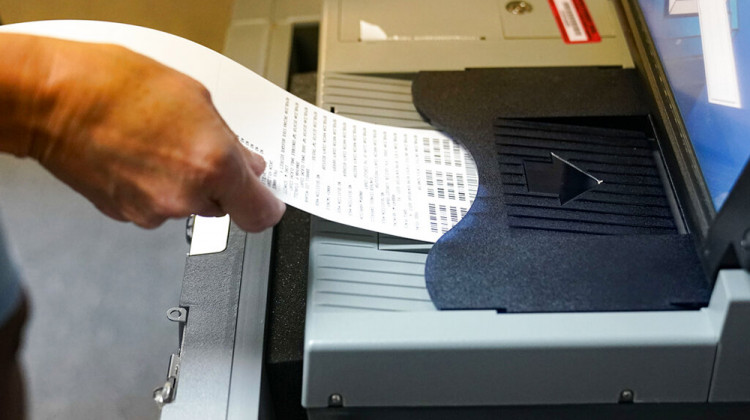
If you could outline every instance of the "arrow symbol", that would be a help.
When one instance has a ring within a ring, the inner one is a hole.
[[[551,162],[527,161],[523,162],[528,191],[532,193],[549,194],[558,196],[561,206],[565,204],[603,183],[603,182],[552,152],[550,152]]]

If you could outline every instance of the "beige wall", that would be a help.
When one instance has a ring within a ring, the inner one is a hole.
[[[61,19],[88,19],[121,22],[154,28],[181,36],[202,44],[217,51],[223,51],[225,35],[230,18],[234,0],[52,0],[0,0],[0,16],[4,24],[36,20]]]

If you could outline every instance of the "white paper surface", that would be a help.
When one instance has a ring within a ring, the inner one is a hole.
[[[434,242],[466,214],[476,194],[477,175],[473,160],[462,147],[437,131],[398,128],[355,121],[318,108],[292,95],[224,56],[183,38],[136,26],[94,21],[46,21],[3,26],[0,31],[29,33],[83,41],[116,43],[148,56],[195,78],[207,87],[218,110],[246,147],[262,155],[268,165],[262,179],[278,197],[288,204],[326,219],[366,229],[419,240]]]

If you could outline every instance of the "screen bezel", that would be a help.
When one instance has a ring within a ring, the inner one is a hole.
[[[691,141],[681,115],[673,93],[637,0],[621,0],[622,12],[627,23],[627,35],[636,67],[647,89],[651,94],[650,103],[655,125],[661,136],[660,144],[671,182],[690,232],[696,235],[701,241],[705,239],[710,226],[716,216],[716,212]]]

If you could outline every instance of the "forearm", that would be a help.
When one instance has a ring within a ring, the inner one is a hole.
[[[20,157],[32,157],[53,171],[48,165],[50,155],[54,154],[57,161],[69,159],[86,147],[93,128],[111,109],[111,104],[128,86],[127,82],[140,76],[139,68],[128,68],[128,62],[123,57],[138,56],[116,45],[84,43],[44,37],[2,33],[0,37],[0,55],[5,63],[0,69],[0,151],[12,153]],[[63,148],[58,145],[62,140],[66,143]]]
[[[46,116],[55,101],[42,89],[49,75],[50,58],[44,38],[23,35],[2,33],[0,37],[0,55],[4,63],[0,67],[0,151],[12,153],[21,157],[29,156],[36,141],[40,141],[49,135],[46,131]]]

